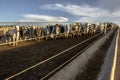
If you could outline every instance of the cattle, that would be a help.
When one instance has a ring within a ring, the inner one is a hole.
[[[15,40],[16,36],[15,31],[15,27],[11,27],[9,30],[9,33],[11,37],[10,40],[10,42],[14,42],[13,43],[9,45],[15,46]]]
[[[69,38],[70,34],[71,36],[71,31],[72,25],[70,24],[71,25],[68,24],[64,26],[65,36],[65,38]]]
[[[18,44],[19,37],[20,35],[19,30],[19,26],[17,24],[15,27],[15,38],[16,36],[15,41],[15,46],[19,45]]]
[[[84,30],[84,35],[88,35],[90,30],[90,24],[89,23],[85,23]]]
[[[47,28],[45,30],[46,40],[50,39],[50,27],[48,25]]]
[[[80,36],[82,35],[82,24],[80,24],[82,23],[78,24],[78,34],[77,32],[78,36]]]
[[[60,29],[60,27],[57,23],[55,26],[55,34],[56,32],[55,39],[56,39],[60,37],[60,32],[61,34]]]
[[[77,36],[77,35],[79,31],[79,25],[77,23],[73,25],[73,31],[74,29],[73,36],[73,37]]]
[[[30,38],[34,39],[39,42],[42,39],[46,39],[46,40],[50,39],[54,39],[55,40],[61,38],[70,38],[79,37],[83,34],[84,36],[93,35],[99,32],[100,33],[106,34],[109,30],[111,30],[115,29],[117,25],[112,23],[101,23],[97,24],[89,23],[82,24],[84,23],[70,23],[68,24],[54,24],[54,25],[52,24],[44,26],[32,25],[27,26],[23,25],[25,26],[13,25],[8,27],[6,26],[1,27],[0,30],[0,37],[2,37],[3,38],[6,43],[7,41],[10,45],[15,46],[17,46],[19,40],[23,40],[30,39]],[[11,42],[13,43],[10,43]]]
[[[8,44],[11,45],[10,41],[11,43],[11,37],[9,29],[7,32],[6,30],[5,38],[4,38],[6,43],[10,43]]]
[[[97,29],[97,25],[95,24],[91,24],[90,27],[90,34],[93,35],[95,34]]]
[[[55,28],[56,30],[55,26],[52,26],[52,30],[50,36],[51,39],[55,39],[55,35],[56,33]]]

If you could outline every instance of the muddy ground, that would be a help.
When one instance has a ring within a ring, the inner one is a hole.
[[[15,80],[19,79],[22,80],[39,80],[49,73],[62,64],[68,60],[76,54],[82,50],[87,46],[97,39],[101,37],[101,35],[99,35],[89,40],[84,43],[83,43],[80,45],[79,45],[71,50],[68,51],[63,54],[56,57],[57,58],[52,59],[45,63],[38,66],[33,69],[31,69],[28,71],[22,74],[17,76],[14,78],[12,79]],[[56,71],[44,79],[41,80],[48,80],[54,73],[58,71],[59,70]],[[61,66],[60,70],[62,68]]]
[[[37,43],[33,41],[19,43],[19,46],[15,47],[4,46],[0,46],[0,79],[5,79],[5,78],[10,76],[33,65],[39,62],[56,54],[59,52],[60,52],[82,41],[83,41],[88,38],[92,36],[93,35],[88,35],[90,36],[84,36],[76,38],[63,39],[53,40],[46,40],[48,41],[42,40],[41,42]]]

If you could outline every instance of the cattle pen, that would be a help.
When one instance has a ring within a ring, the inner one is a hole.
[[[87,24],[83,26],[89,26],[87,27],[82,28],[81,24],[77,24],[79,23],[72,25],[66,25],[65,28],[60,28],[64,26],[62,25],[56,24],[57,27],[51,29],[51,31],[49,27],[47,27],[43,30],[42,31],[44,32],[39,33],[39,35],[34,34],[28,35],[28,33],[27,33],[23,36],[19,36],[19,38],[17,41],[12,39],[7,41],[2,37],[4,42],[0,43],[0,45],[3,49],[0,50],[0,61],[4,61],[1,63],[0,64],[1,65],[0,72],[0,79],[11,80],[34,80],[46,80],[48,79],[65,66],[73,60],[83,52],[89,47],[101,38],[112,31],[116,32],[115,31],[117,27],[114,23],[113,25],[111,24],[99,24],[104,27],[100,27],[97,24],[97,28],[95,24]],[[34,43],[28,46],[19,46],[25,43],[30,44],[30,43]],[[3,48],[13,47],[10,49],[5,49]],[[71,26],[74,26],[74,28],[67,28]],[[39,28],[36,27],[34,30]],[[15,45],[15,46],[12,45],[16,44]]]

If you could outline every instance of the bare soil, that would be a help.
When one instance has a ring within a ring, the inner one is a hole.
[[[35,69],[32,69],[22,74],[17,76],[14,78],[12,79],[15,80],[19,79],[22,80],[39,80],[50,72],[52,71],[57,67],[69,59],[83,49],[91,43],[97,39],[101,37],[101,35],[99,35],[82,44],[69,51],[68,51],[61,55],[43,64],[34,68]],[[48,78],[50,78],[54,73],[50,75],[43,80],[48,80]],[[63,68],[65,66],[64,64]]]
[[[20,43],[19,44],[17,47],[4,46],[0,46],[0,79],[2,80],[8,77],[21,71],[22,70],[26,69],[26,68],[31,66],[50,57],[58,53],[59,52],[60,52],[78,43],[85,40],[86,39],[92,36],[93,35],[88,35],[90,36],[83,36],[75,38],[64,39],[52,40],[46,40],[48,41],[42,40],[41,42],[37,43],[33,41],[24,42]],[[51,66],[53,66],[52,64]]]

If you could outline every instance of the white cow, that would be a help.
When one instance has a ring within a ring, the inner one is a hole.
[[[60,36],[61,38],[60,33],[60,26],[58,25],[54,26],[56,27],[55,32],[56,30],[56,34],[55,39],[59,38]]]
[[[102,34],[104,31],[104,24],[102,23],[100,23],[100,30]]]
[[[84,35],[88,35],[90,30],[90,26],[91,24],[90,23],[86,23],[84,29]]]
[[[107,32],[107,23],[105,23],[104,26],[104,34],[108,33]]]
[[[81,36],[82,34],[82,30],[81,32],[82,28],[82,25],[81,24],[77,25],[79,26],[78,29],[78,36]]]
[[[11,37],[10,42],[14,42],[12,43],[13,45],[11,46],[15,46],[15,37],[16,39],[15,29],[16,28],[12,27],[9,29],[9,33]]]
[[[75,33],[74,31],[74,36],[77,36],[79,31],[79,25],[77,24],[74,25],[74,29]]]
[[[15,29],[16,38],[15,41],[16,41],[15,43],[16,47],[18,45],[18,41],[20,37],[19,28],[18,24],[17,26],[16,24]]]
[[[19,30],[19,26],[14,26],[16,27],[13,27],[9,29],[9,33],[11,37],[10,41],[14,43],[13,44],[12,46],[17,46],[18,45],[19,35],[20,37]]]
[[[92,35],[96,33],[97,27],[97,25],[96,24],[92,24],[90,27],[91,31],[90,29],[90,32]]]
[[[72,25],[71,24],[67,24],[66,27],[65,38],[68,38],[69,36],[72,37],[71,32]]]
[[[50,37],[50,30],[48,26],[46,29],[46,39],[47,41]]]
[[[101,32],[105,34],[106,34],[107,29],[107,25],[108,24],[104,23],[99,24],[101,25]]]

